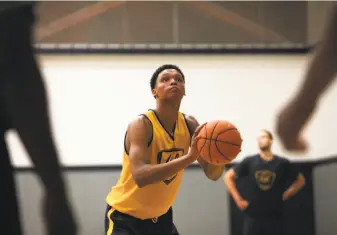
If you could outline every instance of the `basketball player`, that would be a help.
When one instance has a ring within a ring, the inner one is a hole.
[[[285,148],[291,151],[304,151],[308,148],[306,142],[300,137],[300,133],[305,125],[309,120],[317,107],[321,97],[334,81],[337,70],[337,5],[333,2],[332,12],[323,32],[323,36],[320,43],[317,48],[312,61],[307,71],[304,82],[295,96],[283,109],[278,116],[277,125],[277,132]]]
[[[181,183],[184,169],[197,160],[203,169],[207,177],[212,180],[220,178],[223,172],[223,166],[212,166],[199,157],[196,147],[197,136],[203,125],[200,126],[194,117],[185,115],[179,111],[180,104],[185,94],[185,77],[181,70],[175,65],[163,65],[154,72],[150,82],[153,96],[156,100],[156,110],[148,110],[145,114],[141,115],[129,124],[125,137],[122,172],[118,181],[106,198],[107,207],[105,224],[107,235],[172,235],[173,224],[172,215],[172,207]]]
[[[0,175],[2,191],[1,211],[4,215],[0,223],[4,234],[21,235],[21,230],[13,173],[4,137],[7,130],[12,129],[17,131],[26,149],[44,188],[45,197],[44,202],[44,212],[43,217],[47,224],[47,232],[51,235],[74,235],[76,231],[75,223],[67,201],[66,190],[61,174],[57,155],[52,136],[48,114],[47,100],[43,81],[34,57],[32,43],[34,20],[34,6],[32,2],[0,2],[0,109],[0,129],[1,133],[0,148]]]
[[[244,211],[244,235],[282,235],[282,207],[283,201],[289,198],[299,191],[304,186],[305,182],[304,176],[296,171],[291,165],[289,161],[272,153],[271,149],[273,141],[273,135],[267,130],[262,130],[258,138],[258,145],[260,149],[260,153],[256,155],[247,157],[240,163],[226,172],[224,176],[224,181],[238,208]],[[249,197],[243,198],[236,188],[235,180],[242,177],[246,177],[248,183],[245,187],[249,192]],[[285,191],[287,182],[293,182],[291,186]]]

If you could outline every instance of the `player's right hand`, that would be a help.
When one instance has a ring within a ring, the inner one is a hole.
[[[206,123],[203,124],[198,126],[195,131],[191,139],[191,146],[188,155],[194,161],[198,159],[199,155],[199,153],[197,149],[197,143],[200,137],[199,138],[199,134],[202,129],[206,124]]]
[[[77,227],[71,210],[65,195],[61,193],[57,193],[55,194],[51,193],[47,193],[44,199],[43,211],[46,224],[47,235],[77,235]]]
[[[244,200],[245,199],[241,199],[236,202],[236,203],[240,210],[243,211],[247,208],[249,204],[248,201]]]

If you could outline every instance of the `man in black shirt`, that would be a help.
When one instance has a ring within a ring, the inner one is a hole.
[[[0,2],[0,166],[1,198],[0,209],[3,216],[0,223],[2,234],[15,235],[21,235],[21,228],[18,209],[14,177],[5,140],[5,133],[10,129],[16,130],[27,151],[42,184],[45,193],[43,218],[47,226],[47,233],[51,235],[76,235],[76,225],[67,199],[66,190],[62,177],[56,149],[52,136],[49,118],[47,97],[40,71],[35,59],[33,46],[34,12],[34,2],[7,2]]]
[[[283,201],[295,194],[298,190],[304,186],[305,180],[302,174],[297,172],[292,166],[289,161],[272,153],[271,148],[273,141],[273,135],[267,130],[262,130],[258,138],[258,144],[260,149],[260,153],[256,155],[247,157],[240,163],[227,171],[224,177],[225,184],[237,205],[244,213],[244,235],[282,235],[282,209]],[[248,195],[245,199],[241,196],[236,187],[235,180],[244,176],[251,183],[247,184]],[[289,181],[293,184],[286,190],[286,186]]]

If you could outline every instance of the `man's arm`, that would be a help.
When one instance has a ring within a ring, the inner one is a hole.
[[[330,17],[327,23],[323,32],[323,36],[310,65],[307,71],[304,82],[299,92],[298,97],[300,103],[301,101],[303,106],[307,103],[314,103],[323,93],[329,86],[334,79],[337,71],[337,5],[334,4]]]
[[[229,192],[232,196],[235,201],[242,201],[243,199],[237,189],[235,181],[236,177],[236,173],[234,169],[232,168],[230,168],[225,174],[223,180],[224,178],[224,182],[227,187]]]
[[[222,175],[224,170],[224,164],[223,166],[219,166],[213,165],[207,162],[201,157],[200,157],[197,159],[205,174],[208,178],[215,181],[219,179]],[[185,117],[189,128],[191,133],[192,136],[199,125],[198,121],[192,116],[188,116],[186,115]]]
[[[283,195],[283,199],[285,200],[291,197],[297,193],[300,189],[302,189],[305,184],[305,178],[302,173],[300,173],[293,167],[289,161],[287,161],[286,164],[285,173],[286,171],[286,176],[289,180],[293,181],[292,185],[285,191]]]
[[[276,128],[282,144],[287,150],[296,151],[303,151],[307,150],[307,143],[300,135],[303,128],[309,121],[318,104],[320,98],[328,87],[330,86],[335,77],[337,70],[337,5],[334,3],[330,17],[324,30],[320,45],[318,45],[312,60],[306,73],[303,84],[300,87],[296,95],[279,113]]]
[[[155,165],[148,164],[149,159],[148,142],[152,136],[152,126],[149,120],[142,116],[131,122],[128,128],[126,142],[127,147],[129,154],[131,170],[133,177],[136,183],[140,188],[145,186],[151,184],[157,183],[164,180],[180,171],[196,160],[195,156],[189,153],[177,159],[171,161],[167,163]]]
[[[305,179],[303,175],[304,174],[299,173],[296,180],[293,183],[284,193],[283,195],[283,199],[285,200],[291,197],[297,193],[300,189],[302,189],[305,184]]]
[[[244,210],[248,207],[248,202],[244,199],[242,197],[237,189],[235,181],[237,177],[241,177],[242,176],[247,175],[248,160],[246,157],[243,161],[236,166],[231,168],[225,173],[224,178],[224,182],[227,187],[229,192],[233,198],[239,209]]]

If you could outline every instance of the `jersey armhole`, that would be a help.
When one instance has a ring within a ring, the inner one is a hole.
[[[142,116],[146,118],[151,124],[152,130],[151,138],[149,139],[147,147],[151,147],[150,146],[153,140],[153,125],[150,119],[144,114],[141,114],[137,116]],[[126,144],[127,132],[126,130],[124,138],[124,150],[127,155],[129,154],[127,150]]]
[[[188,123],[186,116],[186,114],[182,113],[182,114],[184,118],[185,123],[189,132],[190,138],[190,144],[191,146],[192,135],[192,131]]]

